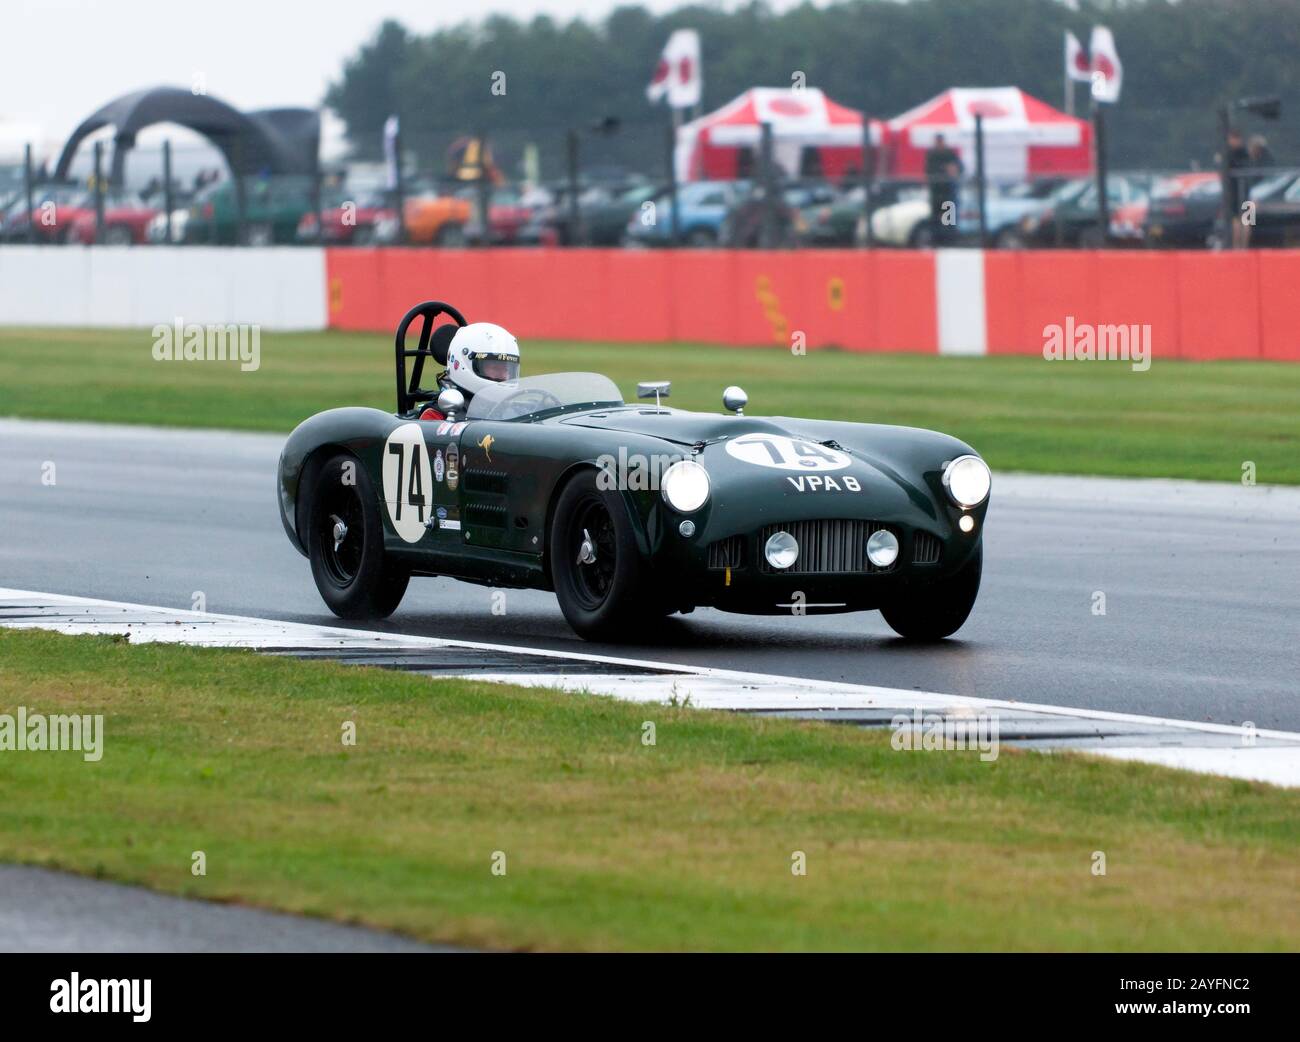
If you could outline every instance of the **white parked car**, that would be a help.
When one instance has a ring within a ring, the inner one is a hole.
[[[167,220],[165,212],[160,212],[150,220],[146,230],[147,239],[150,243],[161,244],[166,242],[167,230]],[[184,241],[186,226],[189,214],[188,208],[180,208],[172,212],[172,222],[171,243],[176,244]]]

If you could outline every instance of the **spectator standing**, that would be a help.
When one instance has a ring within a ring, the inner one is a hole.
[[[1251,166],[1250,155],[1239,130],[1232,128],[1227,133],[1226,183],[1223,187],[1225,215],[1231,230],[1231,243],[1233,248],[1243,248],[1246,239],[1245,226],[1241,219],[1241,205],[1246,193],[1246,170]]]
[[[1263,179],[1276,162],[1264,136],[1257,134],[1251,136],[1247,143],[1247,166],[1262,173],[1243,178],[1242,202],[1249,197],[1250,190]],[[1244,248],[1249,246],[1253,224],[1248,224],[1243,220],[1238,222],[1241,227],[1241,246]]]
[[[956,212],[957,183],[963,171],[963,167],[959,155],[949,147],[943,134],[937,134],[933,146],[925,153],[925,172],[929,186],[932,238],[935,243],[947,241],[950,231],[956,227]],[[949,213],[953,219],[951,225],[944,219]]]

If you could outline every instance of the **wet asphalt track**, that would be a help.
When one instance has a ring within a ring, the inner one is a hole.
[[[243,907],[183,899],[132,887],[26,866],[0,865],[0,950],[8,952],[99,952],[394,952],[453,951],[457,949],[432,947],[392,934]]]
[[[583,650],[803,677],[1230,723],[1252,720],[1260,728],[1300,728],[1300,489],[996,475],[986,530],[985,582],[975,612],[956,638],[934,647],[913,647],[896,640],[877,614],[753,619],[704,610],[670,620],[661,633],[622,645],[588,645],[571,634],[550,594],[510,590],[505,617],[491,615],[491,590],[447,580],[415,580],[398,614],[373,628],[559,649]],[[274,472],[282,437],[0,420],[0,586],[188,608],[200,590],[210,611],[334,624],[316,593],[306,561],[290,547],[280,527],[274,495]],[[1106,615],[1093,614],[1094,590],[1106,594]],[[54,462],[56,484],[42,485],[42,465]]]

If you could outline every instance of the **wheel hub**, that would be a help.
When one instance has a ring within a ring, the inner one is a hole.
[[[338,552],[349,531],[346,523],[337,515],[331,515],[332,527],[332,536],[334,544],[334,552]]]
[[[589,565],[594,563],[597,559],[596,548],[588,530],[584,528],[582,534],[582,539],[579,548],[577,558],[577,563],[581,565]]]

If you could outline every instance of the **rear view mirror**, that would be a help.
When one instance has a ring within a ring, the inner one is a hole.
[[[655,382],[639,382],[637,386],[637,396],[642,399],[670,397],[671,381],[657,381]]]

